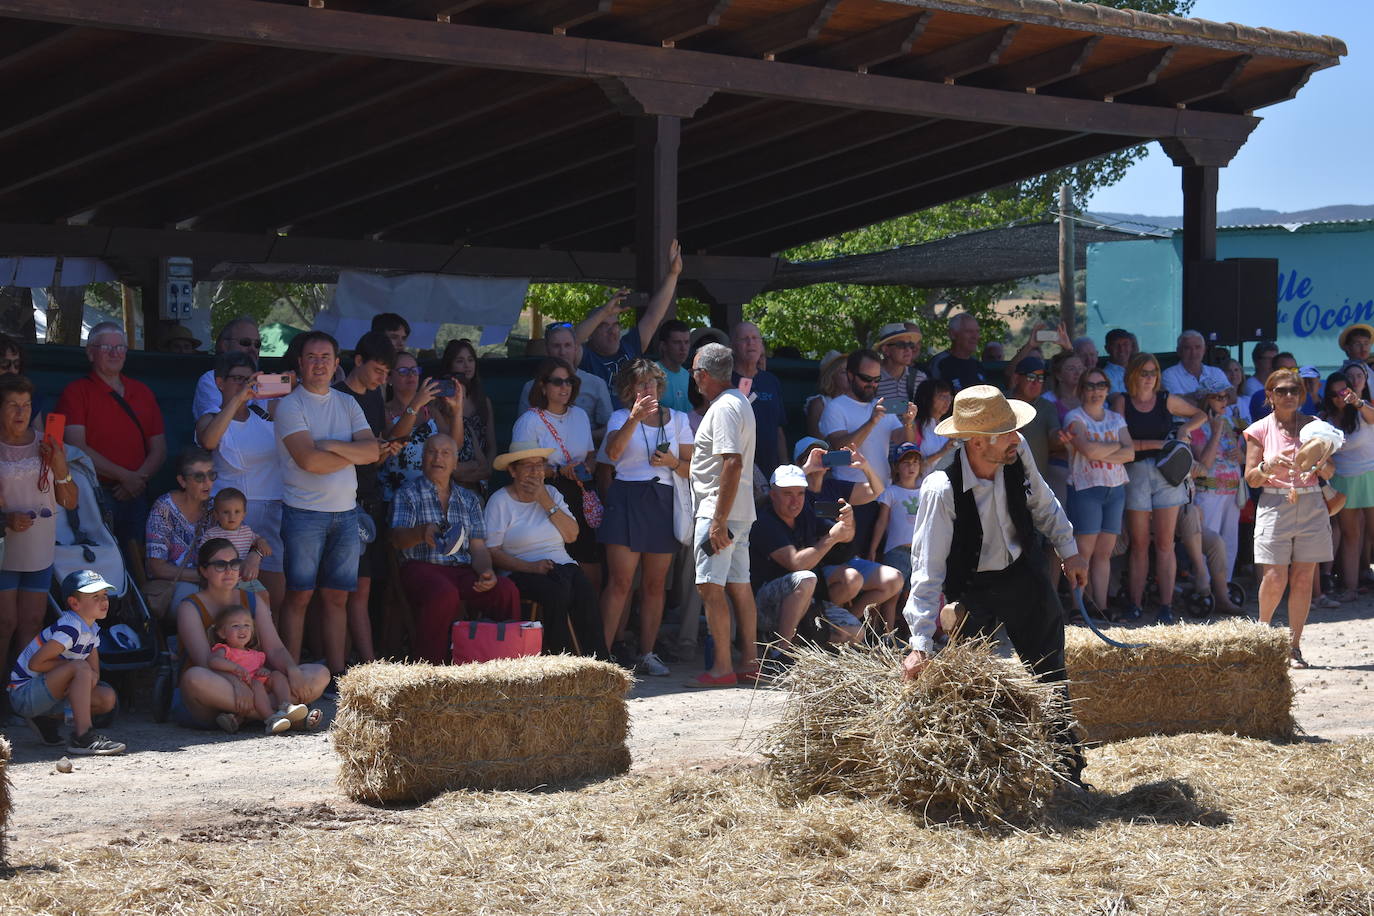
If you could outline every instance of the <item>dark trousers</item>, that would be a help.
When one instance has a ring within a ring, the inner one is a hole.
[[[114,485],[102,481],[96,493],[104,523],[116,539],[122,551],[131,539],[143,544],[146,539],[146,528],[149,512],[149,504],[146,493],[129,500],[117,500],[114,495]],[[90,524],[93,520],[82,519],[83,525]]]
[[[542,609],[541,618],[544,628],[544,648],[551,653],[573,650],[568,629],[570,622],[575,632],[583,654],[603,659],[609,658],[606,649],[597,593],[576,563],[555,566],[548,574],[512,572],[510,578],[518,588],[522,598],[539,603]]]
[[[1046,556],[1036,550],[1023,550],[1021,556],[1002,571],[975,573],[960,600],[968,612],[962,635],[989,635],[1003,627],[1018,656],[1042,682],[1057,683],[1064,696],[1068,696],[1064,656],[1064,614],[1048,576]],[[1084,766],[1081,746],[1068,721],[1064,719],[1053,726],[1055,740],[1061,745],[1061,755],[1071,778],[1078,779]]]
[[[518,620],[520,615],[520,596],[516,586],[506,578],[497,576],[495,587],[484,592],[475,592],[476,576],[470,566],[445,566],[418,561],[409,561],[401,568],[401,579],[406,596],[416,614],[413,655],[438,665],[451,662],[451,624],[458,619]]]

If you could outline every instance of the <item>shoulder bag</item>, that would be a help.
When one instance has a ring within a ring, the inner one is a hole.
[[[581,480],[573,479],[581,492],[584,519],[589,528],[596,529],[600,527],[604,514],[604,509],[600,500],[595,491],[587,488]],[[562,451],[566,461],[570,466],[573,462],[570,453],[554,426],[547,419],[542,409],[535,408],[536,413],[552,435]]]

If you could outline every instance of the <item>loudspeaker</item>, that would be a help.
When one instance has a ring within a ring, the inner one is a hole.
[[[1188,279],[1184,289],[1183,328],[1200,331],[1209,344],[1232,345],[1254,340],[1277,340],[1278,260],[1262,258],[1237,258],[1218,261],[1199,261],[1188,265]]]

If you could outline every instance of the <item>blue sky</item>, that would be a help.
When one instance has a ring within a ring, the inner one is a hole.
[[[1369,158],[1374,145],[1374,120],[1369,115],[1367,97],[1374,84],[1374,3],[1368,0],[1197,0],[1190,17],[1335,36],[1346,42],[1348,53],[1337,66],[1315,73],[1293,100],[1256,111],[1263,120],[1230,165],[1220,173],[1218,208],[1259,207],[1288,212],[1335,204],[1374,204],[1374,171]],[[1151,144],[1149,157],[1132,168],[1121,182],[1094,195],[1087,205],[1093,210],[1173,216],[1181,212],[1180,175],[1157,144]]]

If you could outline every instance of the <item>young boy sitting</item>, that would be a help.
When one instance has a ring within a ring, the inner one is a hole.
[[[256,552],[261,558],[271,555],[271,547],[265,539],[255,534],[247,525],[243,524],[247,508],[246,494],[236,488],[226,487],[215,496],[213,509],[215,524],[207,529],[196,549],[210,540],[217,538],[227,539],[234,545],[241,561],[246,561],[250,552]],[[265,587],[255,579],[244,577],[237,587],[245,591],[265,591]]]
[[[54,624],[46,628],[22,651],[12,669],[9,686],[10,704],[15,713],[27,719],[47,746],[61,745],[59,729],[64,701],[71,703],[74,728],[65,748],[70,755],[113,755],[125,752],[125,745],[93,732],[92,716],[112,711],[117,699],[113,688],[99,681],[98,632],[96,622],[108,615],[110,585],[94,570],[77,570],[64,578],[61,587],[67,609]]]

